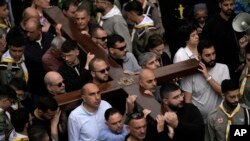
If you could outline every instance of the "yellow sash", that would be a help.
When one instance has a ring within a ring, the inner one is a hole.
[[[230,140],[227,138],[229,138],[228,135],[229,137],[230,126],[232,123],[232,119],[234,115],[240,111],[240,104],[238,104],[236,108],[235,108],[231,114],[227,113],[224,107],[223,106],[223,102],[222,102],[219,107],[220,107],[220,108],[225,114],[228,118],[227,121],[226,136],[226,141]]]
[[[1,62],[13,63],[17,63],[21,65],[20,66],[22,69],[24,73],[24,78],[27,83],[29,78],[28,71],[24,62],[24,57],[21,58],[20,61],[16,62],[15,60],[10,57],[9,53],[8,52],[9,50],[2,56]],[[8,53],[7,55],[6,53],[7,53]]]
[[[244,92],[245,87],[248,77],[250,77],[250,74],[248,74],[248,68],[246,68],[244,77],[243,78],[240,88],[240,96],[242,96]]]

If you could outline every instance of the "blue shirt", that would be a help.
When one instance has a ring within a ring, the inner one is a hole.
[[[97,141],[98,135],[100,130],[106,127],[105,122],[104,114],[107,109],[111,107],[111,105],[107,102],[102,100],[98,109],[95,113],[91,113],[86,110],[83,106],[85,104],[82,104],[75,109],[71,112],[68,121],[68,135],[69,141]]]
[[[117,134],[114,133],[107,127],[101,130],[99,134],[98,140],[101,141],[124,141],[126,136],[127,134],[128,136],[128,131],[126,125],[124,125],[123,127],[123,131],[122,129],[121,133]]]

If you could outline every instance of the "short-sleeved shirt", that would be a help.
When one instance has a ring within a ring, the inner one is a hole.
[[[184,78],[181,82],[181,89],[187,92],[192,93],[192,101],[195,106],[197,106],[201,113],[206,124],[206,121],[208,113],[215,109],[221,103],[222,99],[212,88],[201,73],[198,73],[191,75]],[[220,84],[225,79],[230,79],[228,67],[224,64],[216,63],[216,65],[208,71],[208,72],[217,83]]]

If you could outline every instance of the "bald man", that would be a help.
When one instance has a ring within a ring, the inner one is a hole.
[[[100,130],[106,127],[105,124],[105,120],[104,115],[105,111],[111,107],[111,105],[107,102],[103,100],[101,100],[101,96],[100,91],[97,85],[93,83],[88,83],[83,86],[81,90],[82,94],[83,103],[71,112],[68,121],[68,136],[69,141],[77,141],[81,140],[88,141],[86,140],[92,141],[97,140],[98,135]]]
[[[25,63],[27,67],[29,74],[29,78],[28,83],[30,87],[32,93],[36,100],[36,102],[39,98],[39,96],[43,95],[46,91],[45,84],[44,86],[44,81],[45,71],[42,62],[42,57],[45,52],[50,48],[51,42],[53,40],[54,36],[53,34],[47,32],[42,32],[42,27],[38,18],[30,18],[25,22],[24,26],[25,32],[27,36],[25,43],[25,49],[24,53],[25,59]]]
[[[51,71],[47,72],[44,78],[44,82],[49,93],[53,95],[53,96],[56,95],[64,94],[66,93],[65,88],[65,84],[63,82],[63,78],[58,72],[54,71]]]
[[[141,93],[148,95],[154,96],[157,99],[155,100],[161,101],[159,90],[159,87],[157,87],[157,83],[155,75],[153,71],[149,69],[142,69],[139,74],[139,84]]]
[[[92,82],[96,84],[100,84],[108,81],[109,79],[109,69],[110,69],[109,65],[105,62],[106,61],[100,58],[95,58],[91,60],[89,64],[89,70],[91,71],[92,79],[93,77]]]
[[[26,34],[29,40],[34,41],[36,41],[41,40],[42,36],[42,26],[39,19],[34,17],[32,17],[28,19],[24,24],[24,28],[26,32]]]
[[[23,12],[21,24],[22,27],[24,27],[24,23],[30,18],[38,18],[39,20],[40,17],[38,12],[35,8],[31,7],[27,7]]]

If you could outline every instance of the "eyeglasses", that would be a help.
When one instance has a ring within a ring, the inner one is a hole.
[[[106,68],[98,71],[94,71],[96,72],[105,73],[107,70],[107,73],[110,69],[110,67],[108,67]]]
[[[93,38],[99,39],[103,41],[106,41],[107,40],[107,36],[103,36],[105,37],[95,37]]]
[[[113,49],[117,49],[121,51],[124,51],[126,47],[126,45],[124,46],[119,48],[115,48]]]
[[[180,98],[183,98],[184,97],[184,93],[182,91],[180,94],[173,97],[170,99],[176,99],[176,100]]]
[[[62,87],[64,83],[62,82],[57,83],[59,84],[54,84],[54,86]]]

